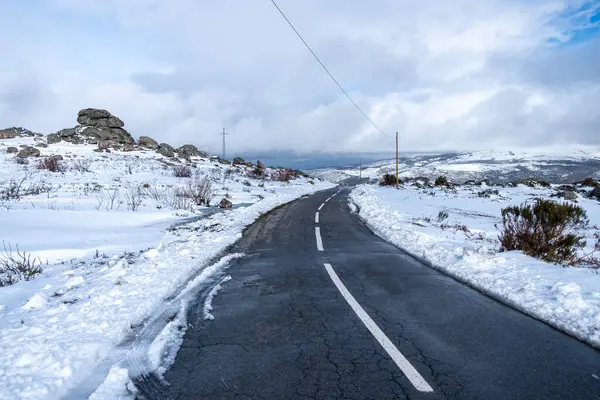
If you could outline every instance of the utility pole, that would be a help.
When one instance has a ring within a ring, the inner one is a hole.
[[[360,158],[359,175],[359,184],[362,180],[362,157]]]
[[[222,151],[223,155],[222,156],[223,160],[225,160],[226,154],[226,135],[228,135],[228,134],[225,130],[225,128],[224,127],[221,133],[220,133],[222,136]],[[223,169],[223,188],[225,188],[226,170],[229,167],[225,167],[225,169]]]
[[[398,152],[398,132],[396,132],[396,187],[398,187],[399,183],[399,170],[398,163],[399,165]]]
[[[223,155],[222,158],[225,159],[226,155],[226,135],[228,135],[228,132],[227,134],[224,127],[221,133],[220,133],[222,136],[223,137],[222,142],[222,151]]]

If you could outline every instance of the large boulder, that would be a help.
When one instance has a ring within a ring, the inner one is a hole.
[[[161,143],[156,151],[158,153],[166,157],[171,158],[175,156],[175,153],[173,147],[166,143]]]
[[[600,187],[596,187],[590,192],[590,196],[595,199],[600,200]]]
[[[158,149],[159,145],[157,141],[150,137],[146,136],[140,136],[139,140],[138,141],[139,146],[140,146],[144,148],[153,149],[153,150]]]
[[[17,153],[19,151],[17,147],[9,147],[6,149],[6,153],[9,154]]]
[[[131,135],[125,130],[121,128],[114,128],[91,126],[81,128],[80,134],[85,137],[97,140],[102,140],[114,142],[116,144],[134,144],[135,141]]]
[[[245,161],[243,158],[239,157],[235,157],[232,161],[232,165],[244,165],[249,167],[253,167],[253,164],[250,162]]]
[[[185,144],[177,149],[176,151],[181,157],[188,158],[192,156],[202,157],[204,158],[208,158],[208,153],[198,150],[197,147],[191,144]]]
[[[226,198],[224,198],[220,201],[219,206],[219,207],[224,209],[227,208],[232,208],[233,205],[231,201]]]
[[[21,158],[35,157],[39,157],[41,153],[40,154],[40,150],[34,147],[33,147],[28,146],[23,148],[17,153],[16,157]]]
[[[577,192],[576,192],[572,190],[566,190],[564,191],[559,193],[558,196],[566,200],[574,201],[577,200],[578,197]]]
[[[11,139],[19,136],[16,130],[18,128],[6,128],[8,129],[4,129],[0,130],[0,139]]]
[[[48,134],[46,140],[48,144],[54,144],[59,142],[62,140],[61,136],[57,133],[53,133],[55,134]]]
[[[61,138],[66,140],[76,134],[76,128],[67,128],[59,131],[51,135],[55,135]]]
[[[241,157],[234,157],[232,161],[232,165],[244,165],[246,164],[245,160]]]
[[[122,120],[108,112],[107,110],[99,109],[88,108],[79,111],[77,121],[80,124],[84,126],[89,126],[111,128],[121,128],[125,126]]]
[[[257,162],[257,168],[261,170],[264,170],[265,169],[265,165],[259,160]]]
[[[40,134],[37,134],[27,129],[20,127],[13,127],[9,128],[0,130],[0,139],[10,139],[18,137],[26,137],[37,136]]]

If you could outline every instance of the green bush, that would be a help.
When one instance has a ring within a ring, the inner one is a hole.
[[[538,198],[531,204],[522,204],[518,206],[512,206],[502,209],[502,216],[503,228],[499,236],[501,251],[521,250],[526,254],[550,262],[572,265],[578,261],[577,252],[585,247],[586,242],[582,233],[590,223],[585,211],[580,207],[571,203],[560,203],[550,200]]]
[[[446,186],[448,183],[448,181],[446,177],[444,176],[438,176],[435,181],[435,186]]]

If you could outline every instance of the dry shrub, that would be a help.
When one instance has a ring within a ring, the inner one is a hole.
[[[133,212],[137,211],[142,204],[144,197],[143,191],[141,187],[128,187],[125,191],[125,203],[128,211],[132,211]]]
[[[46,170],[52,172],[65,172],[66,168],[58,157],[47,157],[38,161],[37,168],[39,169]]]
[[[91,166],[92,161],[90,159],[84,158],[80,158],[82,159],[78,159],[73,162],[73,169],[79,172],[85,173],[87,172],[91,172],[90,168]]]
[[[39,258],[33,257],[29,253],[19,250],[18,245],[14,251],[11,245],[3,242],[3,249],[0,253],[0,287],[11,285],[16,283],[21,280],[31,280],[36,276],[43,272],[42,264]]]
[[[214,197],[214,194],[211,181],[205,176],[201,178],[197,176],[189,182],[183,190],[183,194],[190,199],[197,205],[200,206],[204,205],[209,206]]]
[[[173,167],[172,169],[173,175],[174,177],[185,178],[190,178],[192,175],[192,170],[189,166],[182,164],[183,165],[178,165]]]

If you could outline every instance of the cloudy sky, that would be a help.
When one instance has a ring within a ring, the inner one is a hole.
[[[0,0],[0,127],[19,126],[46,133],[75,125],[77,110],[87,107],[105,108],[123,119],[132,136],[148,135],[175,145],[190,142],[210,151],[220,150],[220,130],[225,126],[229,132],[228,147],[234,152],[277,150],[337,152],[386,152],[394,142],[373,128],[347,100],[303,46],[269,0]],[[280,6],[344,87],[377,125],[388,134],[399,131],[401,149],[417,151],[532,147],[567,143],[600,144],[600,2],[575,0],[367,0],[278,0]]]

